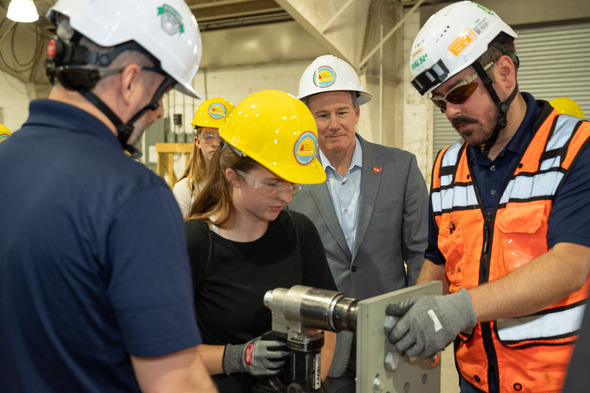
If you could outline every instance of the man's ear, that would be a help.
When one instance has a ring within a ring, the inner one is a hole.
[[[125,104],[129,105],[133,100],[138,91],[138,87],[143,87],[143,84],[141,80],[141,71],[140,67],[136,64],[131,64],[126,66],[121,73],[121,81],[120,92]]]
[[[513,90],[516,83],[516,68],[510,57],[506,55],[503,55],[496,61],[494,69],[495,77],[495,82],[499,85],[510,92]]]

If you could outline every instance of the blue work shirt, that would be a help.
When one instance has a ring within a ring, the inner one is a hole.
[[[527,105],[525,116],[516,133],[503,150],[493,161],[483,154],[478,147],[467,146],[467,152],[471,173],[474,179],[475,185],[484,208],[489,212],[494,210],[503,191],[532,138],[532,132],[541,113],[542,101],[535,101],[532,95],[522,91],[523,97]],[[590,171],[585,170],[590,164],[590,149],[584,149],[577,162],[573,165],[567,178],[554,201],[550,215],[547,239],[549,249],[557,243],[566,241],[590,246],[590,233],[586,230],[590,224]],[[438,231],[432,213],[432,205],[429,204],[430,212],[428,246],[424,257],[436,264],[444,264],[445,260],[438,247]]]
[[[78,108],[54,100],[33,100],[30,105],[30,116],[22,128],[0,145],[0,300],[0,390],[4,393],[29,392],[41,393],[86,392],[140,392],[129,355],[147,358],[167,355],[202,343],[193,307],[192,285],[183,221],[177,204],[167,184],[143,165],[125,155],[117,138],[99,119]]]
[[[358,218],[358,209],[360,193],[362,161],[362,148],[359,140],[355,138],[355,147],[350,165],[344,177],[339,174],[320,149],[320,159],[327,176],[326,182],[334,208],[351,254],[354,254],[354,247],[356,235],[356,230]]]

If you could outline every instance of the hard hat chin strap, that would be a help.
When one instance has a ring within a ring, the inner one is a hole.
[[[119,117],[97,96],[92,92],[88,90],[78,90],[81,95],[82,95],[105,115],[115,125],[117,132],[117,137],[121,145],[132,157],[137,159],[142,156],[142,152],[128,143],[128,141],[134,129],[134,123],[149,110],[156,110],[159,106],[159,102],[162,97],[175,83],[174,79],[167,76],[155,92],[150,102],[145,106],[126,123],[123,123]]]
[[[491,137],[487,141],[483,147],[482,153],[488,157],[491,148],[495,143],[499,135],[500,130],[505,128],[507,124],[507,116],[510,106],[518,91],[518,84],[516,84],[512,92],[505,101],[501,101],[492,85],[493,81],[488,75],[479,61],[475,61],[472,65],[480,78],[493,101],[499,110],[499,112],[495,127]]]

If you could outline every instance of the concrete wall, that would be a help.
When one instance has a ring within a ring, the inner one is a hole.
[[[419,167],[428,184],[430,184],[430,172],[432,168],[433,142],[433,106],[428,98],[420,96],[410,83],[412,79],[411,71],[409,67],[403,67],[403,94],[402,111],[403,115],[402,126],[403,131],[402,136],[402,148],[411,152],[416,155]],[[417,34],[420,28],[420,14],[415,13],[408,18],[404,25],[403,30],[404,37],[403,44],[404,59],[409,59],[409,55],[414,38]]]
[[[28,85],[24,83],[4,72],[0,71],[0,124],[3,124],[13,132],[19,129],[28,117],[28,108],[30,100]]]

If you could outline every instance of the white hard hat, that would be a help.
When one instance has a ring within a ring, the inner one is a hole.
[[[198,69],[202,53],[201,38],[195,17],[183,0],[168,0],[164,3],[160,0],[59,0],[48,12],[47,17],[52,21],[55,11],[68,17],[72,28],[100,46],[109,47],[132,41],[138,44],[160,62],[161,69],[177,82],[176,88],[183,93],[200,98],[190,83]]]
[[[357,101],[359,105],[365,104],[372,99],[372,93],[365,91],[355,70],[346,62],[334,56],[328,55],[324,55],[316,58],[306,69],[302,75],[299,86],[298,97],[301,100],[315,94],[331,91],[348,91],[357,92]]]
[[[483,54],[487,51],[489,44],[502,32],[516,39],[517,34],[492,11],[478,4],[468,1],[462,1],[448,5],[429,18],[418,34],[411,49],[410,64],[414,79],[412,83],[421,95],[433,90],[448,79],[470,66]]]

